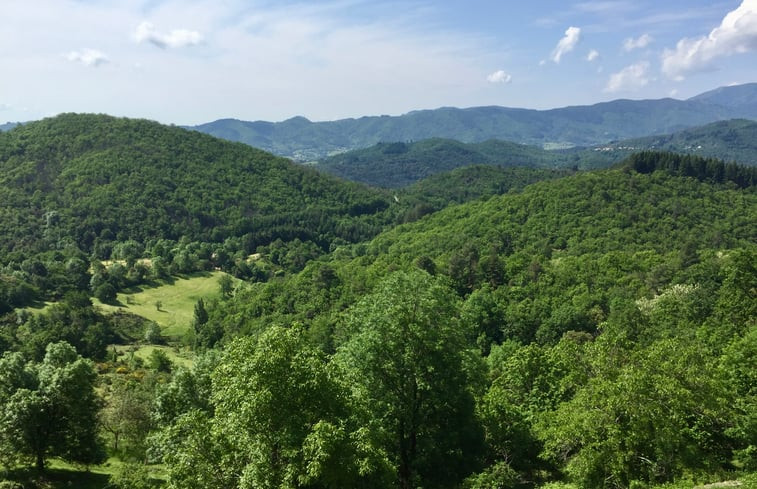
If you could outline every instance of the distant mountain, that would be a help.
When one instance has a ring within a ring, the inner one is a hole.
[[[618,161],[631,153],[646,150],[659,150],[678,153],[689,154],[735,162],[750,166],[757,166],[757,122],[743,119],[725,120],[665,135],[659,135],[621,141],[593,148],[589,151],[602,154],[600,158],[593,157],[595,161]],[[592,155],[585,151],[578,153],[582,161],[592,161]],[[605,166],[602,163],[584,166],[592,167]]]
[[[315,165],[320,170],[346,179],[386,188],[397,188],[406,186],[431,176],[458,168],[476,165],[485,165],[503,167],[516,167],[549,168],[559,166],[568,166],[573,156],[565,153],[551,152],[532,146],[494,140],[478,143],[464,143],[449,139],[435,138],[411,143],[379,143],[368,148],[355,150],[329,157]]]
[[[275,123],[262,121],[250,122],[231,119],[224,119],[191,128],[233,141],[238,141],[300,161],[316,160],[332,154],[371,146],[380,142],[413,141],[432,138],[447,138],[469,143],[497,139],[543,147],[547,149],[597,145],[619,140],[673,132],[721,120],[736,118],[757,119],[757,83],[722,88],[685,100],[664,99],[654,100],[618,100],[587,106],[577,106],[546,110],[537,110],[501,107],[449,108],[415,111],[399,116],[377,116],[322,122],[312,122],[302,116]]]
[[[8,131],[19,125],[21,123],[15,122],[6,122],[8,123],[0,124],[0,132],[7,131]]]
[[[346,179],[386,188],[400,188],[431,176],[458,168],[476,165],[488,165],[502,167],[563,168],[595,169],[608,167],[639,151],[653,150],[689,154],[738,162],[745,165],[757,165],[757,122],[743,119],[727,120],[668,134],[618,141],[590,148],[576,148],[564,150],[545,150],[538,147],[494,140],[477,143],[464,143],[454,140],[437,138],[409,143],[379,143],[368,148],[355,150],[328,157],[320,161],[315,167],[320,170]]]
[[[690,101],[697,101],[734,109],[737,116],[748,118],[754,118],[757,111],[757,99],[754,94],[757,93],[757,83],[745,84],[718,88],[701,94],[691,98]]]

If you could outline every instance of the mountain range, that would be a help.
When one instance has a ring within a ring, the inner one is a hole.
[[[757,165],[757,122],[743,119],[716,122],[670,134],[625,140],[588,148],[575,148],[564,150],[545,150],[538,147],[496,140],[491,140],[479,143],[464,143],[450,139],[435,138],[409,143],[379,143],[367,148],[354,150],[324,158],[314,166],[320,170],[346,179],[386,188],[400,188],[431,176],[457,168],[475,165],[486,165],[498,167],[513,167],[581,169],[606,168],[623,160],[635,152],[652,150],[688,154],[736,162],[749,166]]]
[[[493,106],[466,108],[445,107],[432,110],[420,110],[397,116],[384,115],[319,122],[313,122],[303,117],[295,117],[281,122],[251,121],[223,119],[189,128],[222,138],[240,142],[300,161],[310,161],[349,150],[368,147],[381,142],[414,141],[436,137],[453,139],[468,143],[499,139],[551,149],[604,144],[619,140],[673,132],[718,121],[737,118],[757,119],[757,82],[715,89],[685,100],[668,98],[652,100],[617,100],[590,105],[539,110]]]

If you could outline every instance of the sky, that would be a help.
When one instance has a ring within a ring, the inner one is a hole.
[[[280,121],[298,115],[317,121],[374,115],[399,115],[413,110],[493,105],[539,109],[591,104],[620,98],[641,99],[670,97],[684,99],[717,87],[757,81],[757,0],[607,0],[601,1],[409,0],[0,0],[0,122],[33,120],[66,112],[86,112],[152,119],[165,123],[193,125],[222,118]]]

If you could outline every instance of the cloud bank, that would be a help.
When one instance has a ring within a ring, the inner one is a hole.
[[[726,15],[719,26],[713,29],[708,35],[693,39],[685,38],[678,41],[675,50],[666,49],[662,57],[662,72],[671,79],[682,80],[688,75],[694,73],[713,70],[716,59],[757,50],[757,0],[743,0],[740,6]]]
[[[558,43],[551,55],[550,59],[555,63],[559,63],[563,55],[573,50],[580,40],[581,34],[581,28],[571,26],[565,31],[565,35]]]
[[[487,76],[487,81],[491,83],[501,83],[506,84],[512,82],[512,76],[509,74],[502,70],[499,70]]]
[[[73,51],[67,54],[66,57],[69,61],[77,62],[90,67],[97,67],[108,63],[109,59],[105,54],[98,50],[86,48],[79,51]]]
[[[157,31],[152,23],[145,21],[138,26],[134,34],[134,39],[139,43],[148,42],[162,49],[171,48],[179,48],[197,45],[203,41],[203,37],[199,32],[185,29],[175,29],[165,34]]]

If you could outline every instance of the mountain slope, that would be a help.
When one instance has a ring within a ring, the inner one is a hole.
[[[615,142],[594,150],[600,152],[609,153],[616,152],[612,159],[617,159],[634,151],[647,150],[660,150],[679,153],[692,154],[700,156],[732,161],[751,166],[757,165],[757,122],[743,119],[736,119],[725,121],[720,121],[670,134],[652,136]]]
[[[332,156],[321,161],[315,166],[320,170],[350,180],[387,188],[396,188],[403,187],[428,177],[461,167],[475,165],[486,165],[504,167],[514,167],[550,168],[558,166],[567,166],[573,159],[571,155],[543,150],[536,147],[501,141],[492,140],[479,143],[463,143],[454,140],[434,138],[410,143],[380,143],[369,148],[355,150]]]
[[[365,294],[390,271],[417,268],[448,276],[463,296],[481,288],[489,295],[496,288],[502,311],[494,323],[517,339],[530,342],[541,326],[547,339],[557,340],[564,331],[575,329],[595,332],[602,317],[611,309],[613,297],[635,298],[649,296],[704,270],[680,271],[721,250],[743,247],[753,249],[756,241],[757,197],[753,187],[744,189],[675,176],[663,170],[644,175],[627,168],[587,172],[531,184],[522,191],[447,207],[435,213],[385,231],[368,243],[332,255],[329,263],[312,263],[301,275],[289,277],[284,284],[257,285],[227,304],[220,322],[232,317],[231,332],[244,317],[246,331],[257,331],[272,323],[312,322],[313,329],[330,323],[356,294]],[[330,270],[332,290],[316,285],[324,267]],[[456,170],[465,173],[480,166]]]
[[[325,248],[335,237],[349,241],[368,238],[380,228],[373,215],[388,206],[387,196],[359,185],[343,182],[242,144],[232,143],[198,133],[145,121],[90,115],[65,114],[57,117],[27,124],[0,136],[0,251],[3,257],[14,251],[24,254],[58,248],[71,243],[88,252],[116,241],[134,240],[140,243],[158,239],[221,242],[228,238],[245,236],[245,246],[250,250],[280,238],[286,241],[296,238],[314,241]]]
[[[592,148],[574,148],[566,150],[546,150],[536,147],[496,140],[491,140],[480,143],[462,143],[458,141],[438,138],[410,143],[380,143],[369,148],[350,151],[326,158],[315,165],[319,170],[351,180],[388,188],[399,188],[436,174],[460,167],[479,164],[505,167],[518,166],[541,168],[571,168],[592,169],[609,167],[635,152],[650,150],[681,153],[736,162],[749,166],[757,165],[757,122],[743,119],[718,122],[669,134],[619,141]]]
[[[331,153],[370,146],[382,142],[408,141],[435,138],[448,138],[466,142],[478,142],[490,139],[498,139],[546,147],[589,146],[617,140],[671,132],[716,121],[738,117],[757,118],[757,86],[747,85],[721,88],[717,93],[683,101],[671,99],[649,100],[618,100],[587,106],[568,107],[548,110],[536,110],[500,107],[450,108],[415,111],[399,116],[379,116],[314,123],[300,116],[278,123],[261,121],[251,122],[226,119],[200,125],[193,128],[216,136],[246,143],[275,153],[302,161],[318,159]]]

